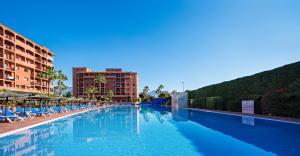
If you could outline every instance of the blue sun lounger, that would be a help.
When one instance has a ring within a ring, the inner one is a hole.
[[[9,110],[7,110],[5,115],[5,110],[3,113],[3,110],[0,116],[0,120],[6,120],[12,123],[13,121],[14,120],[19,119],[23,121],[24,119],[21,117],[17,115],[15,115]]]

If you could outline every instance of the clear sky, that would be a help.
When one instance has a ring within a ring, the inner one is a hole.
[[[64,71],[69,77],[68,85],[72,84],[72,67],[81,66],[86,66],[94,70],[103,70],[108,67],[119,67],[129,71],[138,71],[140,78],[140,90],[144,85],[149,85],[151,89],[155,89],[161,82],[169,90],[181,90],[181,82],[184,81],[186,89],[194,89],[208,85],[225,81],[267,70],[300,60],[300,0],[294,0],[154,0],[41,0],[8,0],[1,1],[0,22],[6,25],[34,41],[49,48],[56,54],[55,61],[55,67]]]

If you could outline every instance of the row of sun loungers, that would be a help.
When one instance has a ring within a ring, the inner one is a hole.
[[[0,109],[0,120],[3,121],[13,122],[18,120],[31,119],[38,116],[49,116],[54,115],[58,113],[63,113],[75,110],[79,110],[86,109],[95,108],[96,106],[92,104],[86,105],[82,105],[72,104],[74,105],[60,106],[46,106],[39,108],[30,108],[28,107],[24,108],[18,107],[14,113],[12,109],[3,108],[5,109]]]

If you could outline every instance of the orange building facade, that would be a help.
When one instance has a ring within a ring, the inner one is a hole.
[[[51,92],[53,93],[53,85],[48,86],[48,79],[41,78],[37,75],[42,72],[47,70],[48,67],[53,67],[53,60],[54,54],[45,47],[39,45],[30,40],[7,27],[1,24],[0,25],[0,89],[2,89],[20,92],[35,93],[43,93],[47,92],[49,87]]]
[[[135,72],[125,72],[118,68],[109,68],[102,72],[94,72],[91,70],[87,68],[83,67],[75,67],[77,68],[73,68],[73,96],[82,98],[86,98],[89,96],[86,94],[86,90],[90,87],[93,86],[97,89],[97,93],[95,94],[95,98],[99,99],[102,97],[106,96],[108,94],[109,90],[113,90],[114,94],[112,101],[117,103],[128,102],[132,102],[138,99],[138,74]],[[95,77],[99,74],[100,74],[104,75],[106,79],[106,83],[105,84],[101,83],[101,84],[95,81]]]

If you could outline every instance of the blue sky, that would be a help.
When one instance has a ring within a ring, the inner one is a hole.
[[[94,70],[103,70],[108,67],[119,67],[129,71],[138,71],[140,78],[140,90],[144,85],[149,85],[151,89],[155,89],[161,82],[169,90],[181,90],[181,82],[185,81],[185,89],[194,89],[208,85],[225,81],[267,70],[300,60],[300,1],[296,0],[183,0],[87,0],[83,1],[59,0],[38,0],[26,1],[9,0],[1,2],[0,22],[38,43],[47,47],[56,54],[55,67],[64,71],[69,77],[67,84],[71,85],[72,76],[71,71],[72,67],[81,66],[86,66]]]

